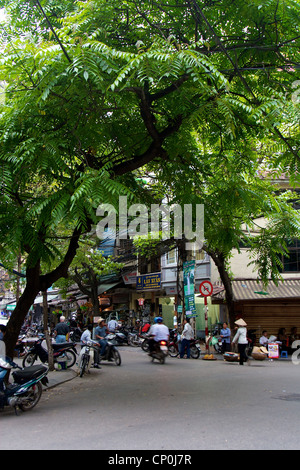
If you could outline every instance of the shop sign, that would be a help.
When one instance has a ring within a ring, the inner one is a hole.
[[[269,343],[268,346],[268,355],[270,359],[279,358],[279,344],[277,343]]]
[[[137,272],[132,272],[130,273],[129,273],[122,275],[123,281],[125,285],[130,284],[135,284],[137,279]]]
[[[159,290],[161,287],[161,273],[156,273],[154,274],[149,274],[138,276],[137,275],[136,284],[136,290],[138,291],[151,290]]]

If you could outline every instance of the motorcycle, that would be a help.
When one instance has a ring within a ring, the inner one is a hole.
[[[149,352],[149,336],[148,334],[144,334],[142,338],[142,340],[140,344],[141,347],[144,352]]]
[[[147,352],[149,349],[148,345],[147,347],[148,339],[148,334],[146,333],[142,333],[140,334],[136,332],[137,333],[129,333],[128,338],[128,343],[130,346],[137,347],[142,347],[143,350]]]
[[[96,341],[90,339],[84,347],[80,351],[78,365],[80,378],[84,375],[84,373],[89,371],[93,364],[97,368],[98,364],[95,364],[95,351],[99,352],[99,347]],[[107,335],[105,339],[107,343],[104,356],[100,356],[99,360],[101,363],[106,360],[110,362],[114,361],[117,366],[121,366],[121,357],[119,352],[116,347],[111,341],[115,335],[111,333],[112,334]]]
[[[113,345],[119,345],[119,346],[128,344],[128,339],[126,335],[123,332],[119,331],[114,332],[116,333],[111,333],[109,334],[111,338],[110,341]]]
[[[81,350],[79,357],[78,365],[79,371],[79,376],[82,378],[85,372],[89,372],[89,370],[94,362],[94,350],[98,350],[98,346],[95,345],[96,342],[92,340],[88,340],[86,344]]]
[[[174,335],[173,337],[174,339],[173,340],[169,342],[168,350],[169,354],[171,357],[175,357],[179,356],[180,352],[180,347],[181,343],[178,339],[178,335]],[[198,340],[192,339],[190,341],[190,354],[193,359],[197,359],[200,357],[201,351],[200,345]]]
[[[154,351],[149,354],[153,363],[156,358],[161,364],[163,364],[165,363],[165,359],[168,355],[168,348],[167,341],[162,340],[158,342],[156,342]]]
[[[65,365],[66,368],[71,368],[75,364],[77,352],[75,346],[77,344],[69,342],[65,342],[63,343],[52,343],[54,364],[55,368],[58,369]],[[41,338],[34,342],[27,353],[24,357],[22,363],[23,367],[32,366],[38,358],[42,363],[48,363],[48,351],[42,346],[43,338]]]
[[[218,327],[216,327],[213,331],[211,339],[211,343],[214,347],[215,350],[217,354],[222,354],[223,349],[222,346],[222,339],[220,336],[220,332]]]
[[[112,341],[112,334],[108,334],[105,338],[107,342],[107,346],[106,347],[104,356],[101,357],[101,362],[106,360],[111,362],[114,361],[117,366],[121,366],[121,357],[119,352],[115,345]]]
[[[71,342],[79,342],[82,334],[82,330],[78,327],[74,327],[76,328],[72,328],[70,333],[69,338]]]
[[[1,392],[0,390],[0,409],[2,409],[6,406],[10,406],[14,408],[17,415],[17,411],[18,407],[21,411],[28,411],[35,407],[39,401],[42,394],[42,384],[47,386],[48,380],[47,375],[49,368],[43,365],[37,365],[22,369],[15,363],[11,361],[0,359],[0,380],[3,380],[3,387]],[[14,383],[4,384],[4,378],[10,368],[15,368],[20,369],[12,373]]]

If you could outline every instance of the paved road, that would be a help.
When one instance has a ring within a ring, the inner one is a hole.
[[[34,410],[16,417],[11,409],[0,412],[1,433],[0,449],[80,449],[141,450],[250,449],[300,449],[300,367],[284,361],[263,362],[253,361],[250,367],[221,361],[187,360],[168,358],[164,365],[151,363],[148,356],[140,349],[125,347],[120,349],[122,357],[121,367],[108,363],[99,370],[93,369],[88,376],[77,378],[44,393],[40,402]]]

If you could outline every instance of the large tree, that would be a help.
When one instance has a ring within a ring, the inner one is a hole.
[[[147,164],[159,166],[168,161],[176,171],[181,160],[188,164],[192,155],[205,160],[205,151],[201,153],[190,137],[195,133],[206,137],[206,143],[219,143],[214,152],[220,163],[226,166],[225,151],[233,147],[240,159],[248,158],[255,142],[267,134],[274,138],[274,145],[283,145],[280,163],[294,169],[299,165],[297,117],[298,108],[292,99],[293,86],[299,75],[299,4],[293,1],[224,1],[167,0],[163,3],[152,1],[112,1],[96,0],[83,2],[49,0],[0,0],[0,6],[5,6],[9,14],[9,22],[2,26],[2,49],[4,53],[0,65],[0,80],[6,83],[5,103],[1,102],[0,121],[0,160],[2,179],[0,201],[0,238],[1,260],[27,254],[26,286],[8,325],[7,343],[10,354],[25,316],[38,292],[47,290],[58,278],[67,276],[68,268],[76,253],[81,235],[89,231],[96,220],[95,214],[97,205],[104,202],[117,204],[118,194],[126,194],[133,200],[141,200],[143,193],[134,173]],[[55,241],[62,223],[69,228],[69,243],[64,253],[58,253]],[[58,255],[59,259],[54,268],[45,269],[40,266],[51,265]]]

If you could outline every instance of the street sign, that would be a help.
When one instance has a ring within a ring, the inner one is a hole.
[[[209,342],[208,321],[208,311],[207,298],[212,295],[213,291],[213,287],[211,282],[209,281],[202,281],[199,287],[199,290],[200,294],[204,297],[205,311],[205,327],[206,347],[206,353],[209,353]]]
[[[213,292],[213,287],[211,282],[209,281],[204,281],[200,284],[199,289],[199,291],[202,296],[204,297],[211,296]]]

